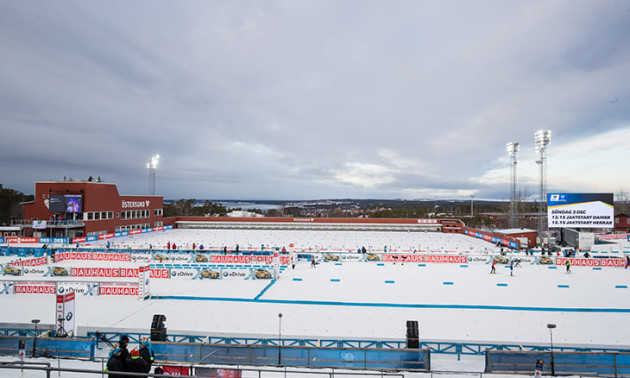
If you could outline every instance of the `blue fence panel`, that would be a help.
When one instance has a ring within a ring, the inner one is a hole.
[[[66,338],[37,338],[35,345],[35,356],[62,357],[85,358],[93,359],[94,355],[95,341],[90,339]],[[32,355],[33,351],[33,344],[34,340],[32,337],[6,336],[0,336],[0,355],[17,355],[19,340],[25,340],[25,351],[28,356]]]
[[[171,362],[196,363],[268,365],[284,365],[308,367],[333,367],[356,368],[393,369],[414,369],[428,371],[429,367],[428,350],[364,349],[336,348],[283,347],[256,345],[218,345],[214,344],[170,343],[154,342],[153,347],[157,359]]]
[[[553,355],[555,373],[561,375],[565,374],[582,375],[596,374],[601,375],[615,376],[624,375],[630,373],[630,353],[608,353],[586,352],[554,352]],[[516,373],[531,373],[535,366],[538,359],[544,360],[543,374],[547,374],[551,373],[551,352],[510,352],[488,351],[486,355],[486,372],[499,373],[505,372]]]

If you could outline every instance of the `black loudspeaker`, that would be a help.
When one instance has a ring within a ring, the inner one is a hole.
[[[409,320],[406,322],[407,328],[407,332],[406,336],[407,340],[407,348],[412,349],[419,349],[419,339],[418,322],[416,321]]]
[[[164,322],[166,319],[165,315],[155,314],[153,317],[151,327],[151,341],[166,341],[166,329],[164,325]]]
[[[152,330],[150,340],[153,341],[167,341],[167,332],[166,328],[162,328],[161,330]]]

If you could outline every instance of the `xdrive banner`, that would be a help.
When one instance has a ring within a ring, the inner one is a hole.
[[[591,228],[614,228],[614,206],[612,193],[549,193],[547,198],[548,202],[548,228],[574,228],[578,227]]]

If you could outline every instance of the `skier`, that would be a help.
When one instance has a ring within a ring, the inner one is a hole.
[[[311,256],[311,267],[314,268],[316,267],[316,264],[314,256]]]
[[[626,256],[626,262],[625,269],[627,269],[630,265],[630,256]]]
[[[496,261],[493,260],[492,263],[491,268],[491,272],[489,273],[493,274],[496,274],[496,270],[495,265],[496,267]]]
[[[514,262],[510,261],[510,276],[513,276],[513,263]]]
[[[566,267],[566,273],[571,273],[570,267],[571,265],[569,259],[567,258],[565,263]]]

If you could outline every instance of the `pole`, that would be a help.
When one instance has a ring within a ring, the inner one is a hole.
[[[555,376],[555,365],[553,349],[553,342],[552,329],[556,327],[556,325],[554,324],[547,324],[547,328],[549,329],[550,333],[551,353],[551,372],[552,376]]]
[[[36,344],[38,329],[38,323],[41,321],[38,319],[34,319],[30,321],[34,324],[35,328],[35,332],[33,342],[32,358],[36,357]]]
[[[278,346],[278,365],[281,365],[281,352],[282,344],[281,329],[281,325],[282,313],[280,313],[278,314],[279,320],[279,327]]]

